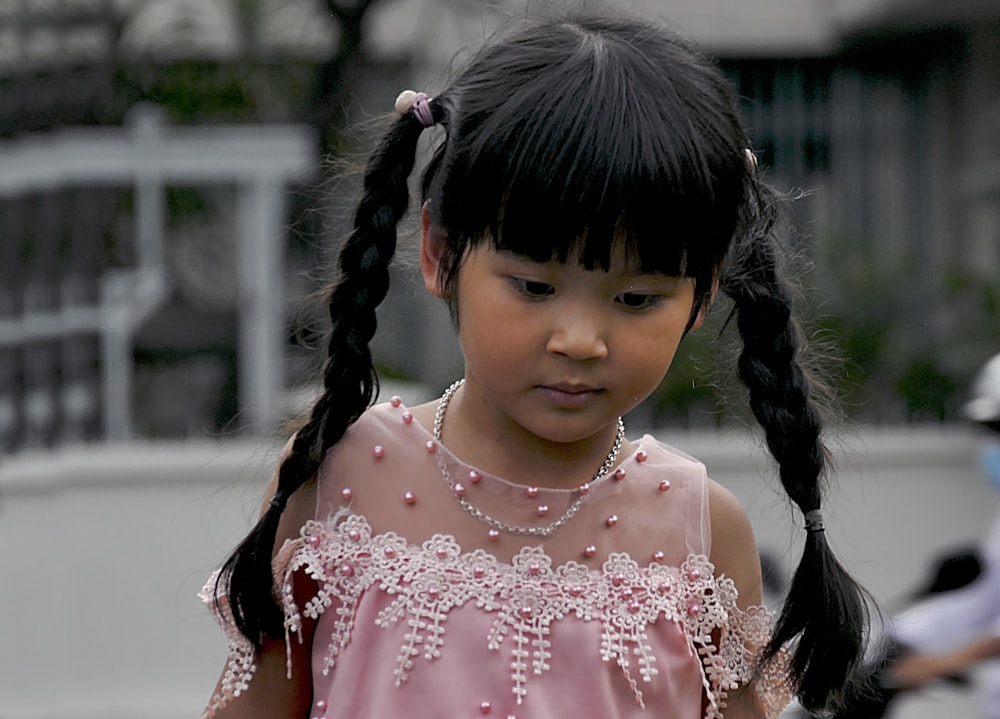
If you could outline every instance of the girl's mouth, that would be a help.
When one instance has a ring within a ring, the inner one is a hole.
[[[585,385],[561,384],[543,385],[538,388],[545,398],[552,404],[561,408],[572,409],[580,408],[592,403],[602,390]]]

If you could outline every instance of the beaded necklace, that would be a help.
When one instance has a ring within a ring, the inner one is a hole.
[[[548,537],[565,524],[579,511],[590,488],[589,484],[583,484],[574,491],[575,497],[563,514],[552,523],[542,526],[520,526],[501,521],[481,510],[467,499],[464,485],[453,480],[443,458],[438,455],[438,462],[444,480],[463,510],[492,529],[520,536]],[[438,402],[434,418],[433,433],[435,441],[441,442],[443,422],[448,405],[456,392],[466,380],[460,379],[447,388]],[[613,445],[603,463],[594,475],[592,482],[596,482],[610,471],[614,465],[625,439],[625,429],[623,421],[620,416],[617,421],[617,434]]]

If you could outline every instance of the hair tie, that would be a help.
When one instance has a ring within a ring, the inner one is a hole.
[[[394,105],[397,112],[404,114],[412,110],[413,113],[426,129],[436,124],[433,115],[430,105],[431,98],[422,92],[416,92],[412,90],[404,90],[397,97]]]
[[[805,528],[807,532],[823,532],[825,527],[821,510],[815,509],[804,514],[805,524]]]
[[[271,499],[269,504],[270,508],[277,509],[280,511],[283,511],[287,503],[287,499],[282,495],[276,493],[272,499]]]

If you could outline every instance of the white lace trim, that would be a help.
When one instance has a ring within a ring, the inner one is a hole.
[[[401,623],[408,628],[393,671],[397,685],[405,682],[419,660],[432,661],[441,654],[449,611],[469,603],[496,616],[486,641],[489,650],[509,652],[512,689],[519,705],[528,693],[529,678],[551,669],[551,625],[568,616],[602,624],[600,658],[617,664],[640,706],[644,703],[640,683],[650,683],[659,672],[646,632],[655,621],[672,621],[683,628],[691,649],[701,658],[704,686],[709,702],[704,719],[722,719],[727,692],[753,680],[768,716],[776,716],[791,700],[782,666],[772,665],[761,675],[755,675],[755,652],[768,641],[773,617],[763,606],[743,611],[736,605],[737,591],[729,577],[715,577],[713,564],[703,555],[691,554],[679,568],[653,563],[643,567],[625,553],[610,554],[599,572],[573,560],[556,568],[541,547],[525,547],[507,564],[481,549],[464,554],[453,536],[437,534],[417,547],[393,532],[374,535],[365,518],[351,514],[338,524],[310,521],[302,528],[300,538],[285,544],[274,561],[276,575],[284,575],[280,591],[285,616],[286,642],[301,632],[303,618],[316,619],[333,606],[336,616],[321,671],[328,674],[351,639],[355,609],[363,593],[375,589],[394,598],[375,619],[382,629]],[[230,657],[219,694],[212,700],[206,716],[246,689],[255,669],[252,645],[234,629],[225,602],[218,605],[230,642]],[[293,596],[292,575],[301,569],[319,585],[316,594],[300,609]],[[215,574],[199,595],[208,603],[214,602]]]

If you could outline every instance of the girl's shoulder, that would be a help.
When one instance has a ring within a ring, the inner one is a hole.
[[[730,489],[709,477],[706,467],[702,462],[683,451],[647,435],[644,439],[646,450],[650,455],[649,464],[659,464],[665,471],[670,472],[688,483],[687,493],[692,504],[700,504],[701,526],[703,550],[715,567],[718,575],[731,578],[739,590],[741,606],[753,606],[761,602],[761,581],[758,551],[752,526],[745,505]],[[689,514],[699,513],[696,509]]]

